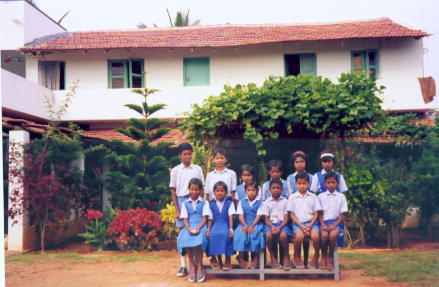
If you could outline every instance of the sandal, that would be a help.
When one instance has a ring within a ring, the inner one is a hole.
[[[291,268],[294,266],[290,263],[286,264],[284,264],[283,269],[284,271],[288,271],[292,269]]]
[[[334,267],[333,266],[332,262],[328,264],[326,269],[329,271],[332,271]]]
[[[197,282],[200,283],[205,281],[205,273],[201,273],[203,274],[198,274],[197,277]]]
[[[295,263],[295,267],[298,269],[304,269],[305,267],[302,261]]]
[[[210,262],[213,270],[219,270],[221,269],[221,265],[217,262],[216,262],[211,259]]]
[[[278,263],[272,263],[270,264],[273,269],[282,269],[282,266]]]
[[[231,264],[224,264],[222,268],[223,271],[229,271],[231,268]]]
[[[308,268],[311,269],[319,269],[319,264],[317,263],[311,262],[310,264],[309,262]]]
[[[258,269],[258,264],[254,262],[250,262],[252,263],[249,263],[249,268],[252,269]]]

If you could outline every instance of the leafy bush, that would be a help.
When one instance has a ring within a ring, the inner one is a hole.
[[[137,209],[117,210],[115,218],[107,230],[110,237],[115,240],[118,247],[123,250],[151,250],[158,242],[158,235],[163,229],[163,224],[160,217],[156,212],[143,208],[135,208]]]
[[[165,208],[160,211],[161,218],[163,223],[164,223],[163,230],[163,235],[165,239],[174,239],[177,237],[178,233],[178,229],[175,225],[175,209],[173,204],[172,204],[167,203]]]
[[[85,243],[90,244],[96,246],[98,250],[102,250],[109,245],[111,241],[108,236],[107,229],[109,225],[112,221],[114,217],[114,211],[110,206],[103,215],[102,211],[89,209],[86,215],[88,222],[86,226],[86,232],[77,234],[81,237],[85,239]]]

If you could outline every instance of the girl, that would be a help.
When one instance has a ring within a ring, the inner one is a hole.
[[[291,193],[294,193],[298,191],[295,178],[297,173],[300,173],[305,172],[306,164],[306,154],[302,151],[295,151],[291,156],[291,161],[293,164],[295,171],[294,173],[290,174],[287,178],[288,186]],[[311,184],[313,177],[312,175],[308,173],[308,177],[310,178],[308,180]]]
[[[265,248],[264,231],[264,225],[261,221],[262,210],[261,209],[263,201],[257,197],[258,191],[256,181],[250,180],[245,184],[246,197],[241,199],[238,204],[237,211],[240,223],[235,230],[233,239],[234,249],[240,252],[237,259],[242,269],[247,267],[247,264],[249,268],[257,268],[259,263],[259,252]],[[244,253],[246,253],[250,250],[253,260],[250,265],[245,259]]]
[[[236,189],[236,202],[246,198],[246,190],[245,186],[249,183],[247,182],[254,181],[255,179],[255,174],[254,167],[249,164],[245,164],[241,166],[241,178],[242,184],[238,185]],[[259,187],[257,188],[258,190],[257,197],[260,197],[259,191]]]
[[[335,159],[334,154],[328,150],[324,150],[320,155],[320,162],[323,169],[315,174],[313,178],[310,190],[317,194],[317,195],[327,190],[324,178],[326,173],[333,171],[337,174],[337,178],[338,184],[335,191],[342,192],[346,192],[348,189],[344,178],[342,174],[334,171]]]
[[[206,249],[207,242],[205,240],[206,226],[207,219],[210,214],[209,203],[201,197],[203,190],[203,185],[201,180],[197,178],[192,178],[189,182],[189,190],[190,198],[183,203],[180,216],[184,224],[184,228],[179,234],[177,240],[177,248],[180,254],[187,253],[189,260],[189,274],[188,281],[193,282],[197,281],[202,283],[205,279],[205,274],[203,269],[202,260],[203,254],[202,249]]]
[[[208,225],[206,236],[209,240],[208,251],[208,255],[211,256],[211,264],[214,269],[220,269],[222,264],[221,254],[225,254],[225,262],[222,268],[226,271],[231,269],[231,256],[233,253],[233,215],[236,214],[234,205],[229,197],[226,200],[227,186],[224,182],[220,181],[213,186],[214,198],[210,203],[211,216],[209,216]]]
[[[231,170],[226,167],[228,161],[225,149],[219,147],[214,150],[213,162],[215,166],[215,169],[207,174],[206,181],[206,199],[210,200],[215,199],[214,188],[213,189],[214,184],[220,181],[224,182],[227,186],[228,194],[227,192],[226,196],[234,200],[236,191],[237,179],[235,171]]]

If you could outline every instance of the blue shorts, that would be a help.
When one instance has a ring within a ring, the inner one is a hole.
[[[182,208],[182,204],[190,197],[188,194],[187,196],[179,197],[177,197],[177,201],[180,212]],[[183,220],[176,218],[176,223],[175,221],[176,227],[183,228],[184,226]]]
[[[335,227],[339,230],[340,234],[343,234],[344,230],[344,224],[340,224]],[[333,224],[336,220],[328,220],[324,221],[327,226],[329,226]]]
[[[317,222],[317,219],[314,223],[314,224],[311,229],[312,230],[320,230],[319,226]],[[295,223],[293,223],[293,232],[297,230],[301,230],[300,226]],[[303,225],[308,226],[310,223],[310,221],[306,222],[302,222]]]
[[[290,236],[292,236],[293,233],[289,225],[288,224],[282,228],[281,231],[281,232],[285,232]],[[265,225],[265,233],[270,232],[272,232],[271,227],[267,225]],[[280,222],[276,223],[272,223],[275,227],[279,227],[282,223],[283,222]]]

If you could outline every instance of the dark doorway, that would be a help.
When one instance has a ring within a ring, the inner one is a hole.
[[[290,75],[296,76],[300,74],[300,57],[297,53],[296,55],[285,55],[285,75],[288,76],[292,76]]]

